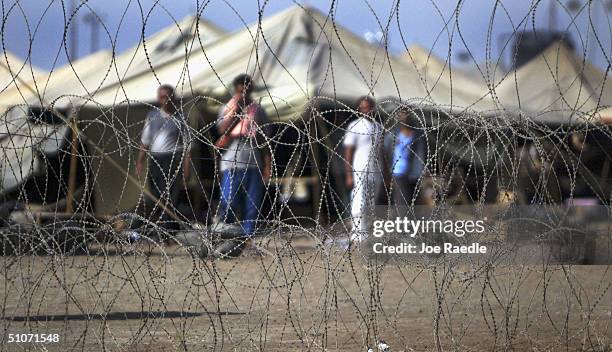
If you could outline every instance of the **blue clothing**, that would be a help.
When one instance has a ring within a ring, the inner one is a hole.
[[[397,134],[397,138],[393,153],[393,159],[392,170],[393,176],[402,176],[407,174],[409,170],[410,165],[411,153],[411,147],[413,140],[413,136],[407,136],[400,132]]]
[[[220,206],[220,211],[221,221],[228,223],[235,223],[240,214],[243,220],[240,223],[246,236],[249,237],[255,232],[257,219],[262,205],[265,186],[260,170],[256,167],[250,167],[246,168],[235,168],[222,171]]]

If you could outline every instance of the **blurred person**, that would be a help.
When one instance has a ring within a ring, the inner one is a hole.
[[[414,129],[415,122],[409,110],[405,109],[401,109],[398,113],[398,125],[397,132],[391,135],[391,166],[393,186],[393,201],[396,206],[408,206],[414,202],[419,203],[420,199],[417,187],[424,170],[425,146],[425,139],[421,132]]]
[[[351,206],[352,228],[350,242],[359,242],[365,239],[370,228],[370,222],[374,214],[374,209],[377,190],[383,179],[382,151],[383,143],[383,130],[375,110],[376,106],[374,99],[368,95],[358,99],[357,104],[358,113],[357,118],[348,125],[343,144],[345,149],[346,173],[346,187],[351,190]]]
[[[184,116],[178,109],[178,102],[175,98],[175,91],[172,85],[161,85],[157,91],[157,100],[158,108],[148,113],[141,137],[140,150],[136,162],[136,174],[141,175],[146,165],[147,154],[149,156],[148,173],[149,190],[156,199],[151,200],[154,204],[151,217],[159,216],[158,220],[163,224],[168,221],[168,212],[164,208],[175,211],[179,196],[181,180],[185,186],[190,174],[191,150],[191,133],[187,122]],[[155,209],[161,209],[158,215]]]
[[[217,122],[217,128],[221,135],[215,145],[223,151],[220,164],[221,180],[220,220],[226,223],[235,223],[238,219],[238,215],[242,215],[241,227],[247,239],[251,237],[255,231],[265,192],[265,182],[269,179],[271,171],[271,157],[265,141],[267,117],[262,107],[252,99],[253,84],[251,76],[242,73],[233,80],[234,95],[226,105],[221,108]]]

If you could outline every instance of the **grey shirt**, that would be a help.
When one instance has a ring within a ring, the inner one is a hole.
[[[141,143],[149,148],[151,153],[180,153],[185,149],[189,149],[191,144],[191,136],[190,129],[183,115],[178,112],[172,115],[169,115],[163,111],[159,110],[154,110],[148,113],[141,138]]]
[[[251,104],[255,104],[256,111],[254,115],[254,119],[256,123],[256,132],[254,137],[246,137],[244,136],[233,139],[227,149],[222,153],[220,165],[220,170],[224,171],[232,169],[245,169],[251,167],[257,167],[262,170],[264,165],[262,148],[266,148],[266,144],[264,136],[269,135],[268,131],[269,127],[266,125],[268,121],[266,113],[260,105],[253,103]],[[217,124],[218,126],[223,119],[227,108],[225,104],[220,110],[218,115]],[[242,120],[245,116],[239,116]]]

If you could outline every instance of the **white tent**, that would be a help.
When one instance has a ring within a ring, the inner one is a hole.
[[[263,102],[269,113],[285,118],[304,112],[304,106],[316,98],[352,103],[357,96],[371,94],[380,100],[391,98],[423,107],[457,111],[470,110],[480,112],[490,111],[494,107],[489,96],[476,94],[477,84],[462,78],[460,86],[431,82],[414,66],[390,55],[384,47],[372,45],[334,22],[332,18],[314,9],[295,6],[231,35],[221,36],[221,29],[201,21],[197,27],[193,25],[196,19],[189,17],[144,41],[132,49],[113,58],[112,53],[102,52],[75,62],[50,75],[36,96],[22,97],[22,101],[30,103],[56,102],[56,106],[66,106],[72,103],[105,106],[113,106],[128,102],[147,102],[152,100],[156,88],[163,83],[174,84],[183,95],[216,95],[224,93],[234,76],[244,72],[251,74],[262,91]],[[14,103],[15,97],[10,97],[10,103]]]
[[[188,16],[182,20],[142,40],[135,46],[118,55],[113,55],[113,52],[106,50],[95,53],[69,63],[62,67],[49,73],[46,77],[38,77],[37,86],[30,89],[22,89],[20,93],[0,97],[0,105],[5,106],[18,104],[45,105],[51,103],[57,107],[64,107],[70,105],[80,105],[84,103],[94,103],[97,91],[107,86],[114,86],[125,79],[151,70],[151,66],[159,65],[169,61],[183,59],[189,52],[201,50],[202,46],[209,44],[224,34],[222,29],[206,21],[194,16]],[[105,102],[108,107],[113,102]],[[38,90],[34,94],[33,89]]]
[[[406,62],[418,70],[423,85],[431,92],[453,92],[453,95],[457,95],[465,97],[464,99],[475,102],[481,100],[486,101],[487,81],[484,79],[478,79],[468,74],[455,66],[451,66],[448,60],[443,59],[434,54],[429,50],[419,45],[413,45],[400,57]]]
[[[54,125],[36,121],[29,116],[29,107],[23,103],[27,99],[34,105],[40,105],[40,98],[33,92],[37,92],[42,97],[47,97],[46,90],[58,91],[64,88],[69,92],[67,84],[75,84],[72,77],[87,77],[111,62],[112,56],[109,51],[102,51],[76,61],[71,64],[38,79],[35,85],[33,81],[20,83],[18,88],[0,96],[0,104],[3,108],[2,122],[0,126],[0,168],[2,175],[0,182],[0,193],[9,192],[20,185],[32,175],[38,172],[44,163],[42,154],[57,152],[61,146],[65,144],[68,129],[65,124]],[[48,100],[48,104],[55,104],[55,100]],[[95,86],[86,88],[94,90]],[[56,150],[50,150],[52,145]]]
[[[203,51],[205,46],[215,41],[226,33],[223,29],[207,21],[195,16],[188,16],[179,22],[174,24],[150,37],[145,39],[135,46],[116,57],[113,69],[115,71],[111,80],[105,81],[104,87],[114,87],[121,86],[122,82],[131,78],[149,74],[155,76],[158,67],[170,62],[182,62],[191,54]],[[99,101],[95,102],[106,106],[118,103],[114,99],[110,101]],[[166,83],[158,80],[157,85]]]
[[[8,53],[8,65],[0,65],[0,83],[9,88],[0,95],[0,105],[5,112],[0,132],[1,142],[0,169],[2,176],[0,192],[9,191],[35,173],[40,162],[37,150],[50,149],[45,147],[51,140],[58,149],[67,133],[66,126],[55,126],[30,120],[25,104],[32,106],[51,105],[57,108],[65,108],[71,105],[91,104],[97,91],[106,85],[114,85],[122,79],[147,71],[150,67],[148,63],[161,63],[179,58],[192,50],[201,50],[201,46],[210,43],[223,34],[221,29],[194,16],[189,16],[159,32],[155,33],[121,55],[114,56],[111,51],[103,50],[74,61],[47,74],[32,68]],[[21,80],[14,81],[10,78],[19,73]],[[10,71],[1,71],[4,66],[10,67]]]
[[[482,94],[464,90],[436,89],[430,90],[415,67],[389,54],[384,47],[373,45],[334,22],[332,18],[314,9],[294,6],[240,31],[223,37],[200,50],[193,51],[187,56],[154,66],[152,70],[125,79],[99,90],[91,103],[112,107],[111,111],[95,118],[90,126],[97,125],[95,135],[105,134],[111,138],[99,138],[107,144],[104,149],[115,151],[113,157],[122,159],[123,166],[129,163],[129,156],[117,152],[137,146],[139,129],[147,109],[143,103],[152,102],[156,90],[160,83],[168,83],[177,87],[177,92],[188,99],[194,97],[214,103],[230,94],[232,81],[237,74],[248,73],[254,78],[257,94],[272,121],[288,121],[301,117],[310,104],[342,106],[353,108],[357,97],[370,93],[380,101],[394,99],[425,108],[460,111],[473,110],[481,112],[493,109],[494,105],[482,88],[475,89]],[[111,198],[109,194],[96,203],[121,204],[120,209],[126,209],[141,195],[136,188],[121,185],[121,202]],[[101,167],[99,180],[109,180],[105,187],[118,187],[118,181],[112,176],[113,168]],[[129,115],[122,109],[129,105]],[[108,129],[110,125],[116,126],[113,132]],[[105,206],[104,211],[111,210]]]
[[[16,84],[18,84],[20,80],[25,81],[30,81],[41,77],[45,74],[44,71],[21,59],[9,52],[2,52],[0,59],[0,95],[14,88]]]
[[[46,101],[55,101],[59,96],[61,105],[69,103],[85,105],[79,116],[79,128],[95,144],[124,169],[131,168],[145,114],[150,108],[145,103],[153,101],[157,87],[163,82],[176,85],[178,93],[186,97],[221,98],[228,93],[234,77],[241,73],[250,73],[259,89],[257,93],[272,120],[289,120],[301,116],[309,104],[345,104],[352,107],[358,96],[369,94],[380,100],[393,99],[425,108],[459,111],[472,110],[483,112],[493,108],[493,103],[464,90],[428,89],[417,69],[400,59],[390,55],[384,47],[373,45],[335,23],[332,18],[314,9],[295,6],[235,33],[223,36],[195,50],[190,49],[168,61],[151,62],[153,67],[135,74],[128,68],[129,74],[124,74],[126,58],[122,55],[107,65],[97,64],[93,73],[64,86],[56,84],[46,92]],[[94,173],[99,191],[95,192],[97,211],[107,213],[130,209],[142,195],[141,190],[133,185],[103,158],[97,158]]]
[[[75,95],[81,95],[80,92],[95,92],[100,86],[103,81],[99,79],[101,72],[108,71],[112,63],[112,53],[106,50],[97,52],[93,54],[74,61],[37,79],[35,86],[33,82],[25,82],[21,85],[19,90],[14,90],[5,95],[0,98],[0,105],[7,107],[14,105],[25,104],[36,106],[51,104],[58,105],[58,100]]]
[[[515,71],[508,74],[492,92],[498,100],[503,109],[520,111],[535,121],[543,123],[560,124],[589,123],[593,122],[591,113],[603,107],[612,105],[612,78],[608,72],[604,72],[596,67],[574,52],[564,44],[560,42],[552,45],[541,54]]]
[[[4,110],[6,109],[1,109],[2,101],[6,101],[7,96],[18,96],[18,88],[22,87],[24,84],[33,85],[34,80],[39,80],[46,76],[46,72],[38,68],[8,52],[3,52],[0,61],[0,110]]]
[[[256,85],[262,88],[261,96],[265,107],[271,115],[286,119],[301,114],[306,104],[317,98],[352,103],[357,96],[371,94],[380,100],[394,98],[420,106],[434,107],[447,110],[461,110],[465,109],[484,110],[493,108],[492,102],[461,90],[436,89],[429,90],[414,67],[390,55],[383,47],[372,45],[335,23],[332,18],[314,9],[294,6],[241,31],[223,38],[199,51],[191,52],[186,61],[182,58],[155,67],[150,71],[105,88],[96,95],[96,102],[104,105],[122,101],[149,101],[153,92],[160,82],[174,84],[182,94],[192,96],[200,94],[217,96],[228,91],[232,78],[241,73],[248,73],[254,77]]]
[[[478,63],[474,62],[459,65],[458,67],[461,72],[474,81],[480,82],[487,87],[494,86],[498,83],[505,77],[506,73],[500,62],[484,60]]]

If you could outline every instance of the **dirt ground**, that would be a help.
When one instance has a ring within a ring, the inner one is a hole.
[[[42,350],[58,351],[365,351],[379,339],[386,341],[394,351],[492,351],[496,350],[533,351],[610,351],[612,340],[612,272],[609,266],[533,266],[439,265],[429,267],[368,264],[358,253],[327,249],[318,241],[303,237],[290,240],[278,238],[258,245],[269,253],[264,256],[253,255],[231,260],[201,260],[179,246],[156,248],[140,245],[118,248],[94,249],[89,255],[1,257],[2,351]],[[13,333],[59,333],[61,342],[48,344],[8,343],[8,335]]]

